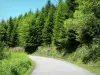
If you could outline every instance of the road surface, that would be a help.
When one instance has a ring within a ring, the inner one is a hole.
[[[84,69],[75,65],[64,61],[58,60],[51,58],[42,57],[36,56],[29,56],[30,58],[36,62],[36,66],[34,71],[33,71],[31,75],[96,75],[92,73],[87,71],[87,70]]]

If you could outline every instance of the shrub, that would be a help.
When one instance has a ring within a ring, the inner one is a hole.
[[[84,63],[87,63],[91,61],[96,62],[99,60],[100,62],[100,44],[96,43],[98,44],[92,44],[90,48],[89,47],[88,51],[84,57],[83,60]]]
[[[27,55],[23,53],[19,54],[21,53],[14,53],[10,56],[12,57],[8,59],[9,60],[5,59],[1,61],[0,62],[0,75],[24,75],[27,71],[32,65],[31,61],[27,56]]]
[[[4,42],[0,42],[0,60],[4,59],[5,58],[9,58],[10,56],[9,51],[8,53],[8,48],[3,46],[5,46],[5,43]]]

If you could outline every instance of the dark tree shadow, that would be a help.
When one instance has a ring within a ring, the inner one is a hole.
[[[36,46],[29,46],[25,47],[25,52],[29,53],[27,54],[31,54],[35,52],[36,52],[36,51],[38,47],[38,45]]]

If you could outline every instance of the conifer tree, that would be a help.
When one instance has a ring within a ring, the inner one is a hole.
[[[7,23],[7,43],[9,46],[13,46],[14,42],[13,44],[14,40],[14,34],[16,34],[12,31],[16,30],[14,28],[15,24],[14,26],[14,21],[12,17],[10,17]]]
[[[68,18],[73,18],[73,15],[76,9],[77,9],[78,3],[77,4],[76,0],[66,0],[65,2],[67,6],[66,9],[67,7]]]
[[[41,12],[38,16],[36,20],[35,27],[35,35],[34,40],[35,44],[40,45],[41,45],[42,41],[42,30],[44,26],[45,21],[44,14]]]
[[[67,12],[66,4],[62,2],[64,1],[60,0],[60,4],[59,2],[57,9],[55,13],[54,23],[53,34],[53,42],[56,43],[56,42],[61,41],[61,38],[62,40],[65,36],[63,27],[65,19],[66,19],[66,14],[67,16],[66,12]]]
[[[7,29],[7,25],[5,21],[6,20],[2,20],[0,23],[0,41],[7,42],[7,31],[6,33]]]
[[[53,33],[54,19],[55,8],[53,4],[50,8],[47,19],[46,20],[44,27],[42,31],[42,38],[44,43],[47,44],[51,44],[51,41]]]
[[[44,11],[44,15],[47,16],[48,16],[49,11],[51,6],[51,2],[52,1],[48,0],[46,5],[45,6]]]
[[[32,44],[32,38],[30,34],[31,34],[31,31],[30,31],[32,27],[32,23],[34,22],[32,22],[34,19],[34,15],[33,17],[32,13],[29,13],[29,14],[21,19],[19,23],[18,30],[19,44],[19,45],[24,47],[29,46],[33,45]]]
[[[39,10],[38,7],[35,13],[36,18],[37,18],[39,14]]]

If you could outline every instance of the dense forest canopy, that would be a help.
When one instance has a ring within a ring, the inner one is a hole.
[[[25,48],[32,47],[34,48],[34,51],[38,46],[45,45],[52,45],[57,47],[58,51],[65,51],[65,52],[64,56],[67,53],[71,53],[77,50],[77,48],[82,46],[83,45],[87,45],[88,47],[92,47],[93,44],[99,45],[100,46],[99,42],[100,42],[100,4],[100,0],[68,0],[62,1],[64,0],[59,0],[58,4],[56,5],[52,4],[50,0],[48,0],[47,3],[39,12],[38,8],[37,10],[34,14],[31,10],[23,15],[19,15],[19,16],[14,18],[10,17],[8,21],[2,20],[0,23],[0,41],[2,44],[3,42],[5,46],[12,47],[20,46]],[[100,53],[100,49],[95,51],[92,52]],[[27,51],[30,52],[30,50]]]

